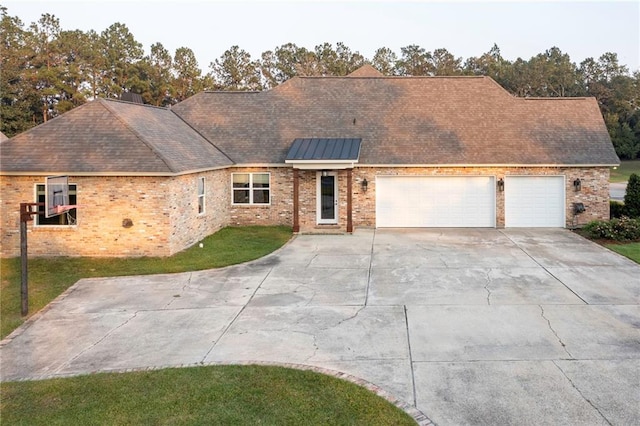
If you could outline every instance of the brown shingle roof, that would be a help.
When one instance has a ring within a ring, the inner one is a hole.
[[[169,109],[105,100],[91,102],[0,144],[0,173],[65,173],[154,174],[169,175],[239,164],[284,164],[287,152],[294,140],[300,138],[362,138],[359,165],[616,165],[618,161],[596,102],[594,98],[557,98],[529,99],[515,98],[488,77],[380,77],[368,66],[345,77],[296,77],[269,91],[261,92],[206,92],[196,95]]]
[[[71,173],[156,174],[167,175],[184,173],[193,170],[226,166],[232,164],[228,158],[168,109],[101,99],[86,104],[2,143],[1,147],[2,161],[1,172]]]
[[[477,165],[481,164],[566,165],[592,164],[613,165],[618,161],[596,102],[593,98],[551,98],[542,100],[515,98],[488,77],[352,77],[296,77],[269,91],[252,93],[205,92],[194,96],[173,107],[173,111],[182,117],[237,163],[248,164],[282,163],[293,140],[297,138],[362,138],[362,150],[359,164],[410,164]]]

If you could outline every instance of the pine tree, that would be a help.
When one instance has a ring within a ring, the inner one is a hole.
[[[624,199],[625,208],[625,212],[629,217],[636,218],[640,217],[640,178],[636,173],[631,174],[627,185],[626,192]]]

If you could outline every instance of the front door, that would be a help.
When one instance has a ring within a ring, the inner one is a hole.
[[[318,172],[317,177],[317,224],[337,224],[338,213],[337,192],[337,175],[333,172]]]

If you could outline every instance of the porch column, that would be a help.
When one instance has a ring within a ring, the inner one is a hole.
[[[346,229],[348,233],[353,233],[352,212],[352,169],[347,169],[347,229]]]
[[[299,217],[298,211],[299,209],[298,205],[299,201],[299,171],[296,167],[293,170],[293,232],[296,233],[300,232]]]

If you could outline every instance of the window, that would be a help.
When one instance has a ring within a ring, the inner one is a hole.
[[[68,211],[60,215],[48,218],[45,217],[45,206],[38,206],[38,214],[35,218],[35,226],[72,226],[77,224],[77,209],[75,208]],[[36,184],[36,202],[41,203],[45,202],[45,184]],[[69,202],[72,206],[77,204],[77,184],[69,184]]]
[[[270,173],[233,173],[232,178],[233,204],[270,204]]]
[[[198,214],[203,214],[205,211],[205,178],[203,177],[199,177],[201,178],[198,178],[197,190],[198,198]]]

